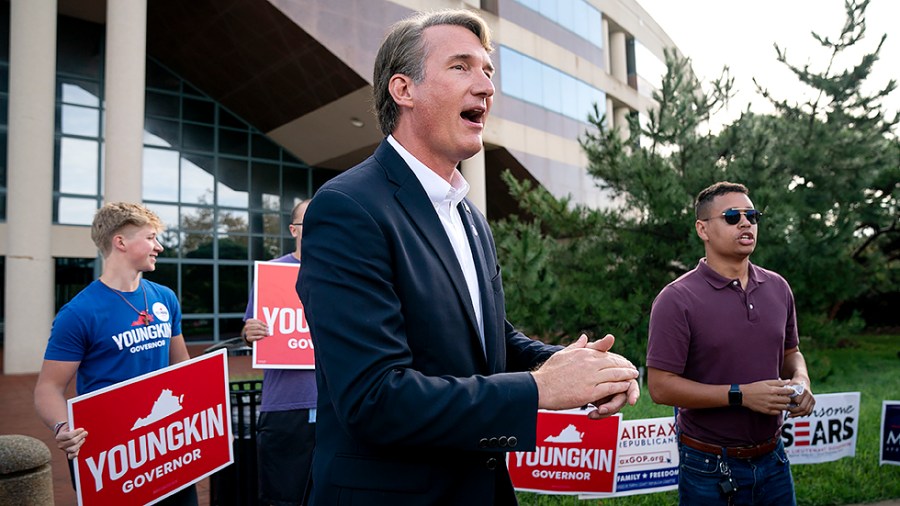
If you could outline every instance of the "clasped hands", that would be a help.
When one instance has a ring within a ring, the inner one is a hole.
[[[634,405],[641,394],[636,379],[640,376],[634,365],[622,356],[608,351],[616,339],[610,334],[597,341],[589,342],[587,336],[582,334],[577,341],[553,355],[532,374],[538,387],[538,405],[539,409],[558,410],[575,408],[591,404],[595,408],[587,415],[592,419],[600,419],[617,413],[625,404]]]

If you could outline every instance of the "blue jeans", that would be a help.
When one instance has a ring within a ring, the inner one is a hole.
[[[783,442],[779,439],[778,445],[771,453],[752,459],[738,459],[699,451],[679,443],[679,501],[681,505],[756,505],[779,506],[783,505],[796,506],[796,499],[789,462],[784,449]],[[726,477],[724,469],[729,470],[737,491],[729,497],[722,492],[720,484]]]

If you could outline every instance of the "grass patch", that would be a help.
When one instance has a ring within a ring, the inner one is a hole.
[[[855,457],[822,464],[792,465],[798,505],[841,505],[872,502],[900,498],[900,466],[878,466],[880,420],[883,400],[900,400],[900,335],[865,335],[843,340],[841,348],[817,349],[813,343],[802,342],[801,347],[809,366],[814,394],[860,391],[860,415]],[[524,506],[591,505],[634,506],[667,505],[678,504],[677,492],[668,492],[580,502],[576,497],[523,493],[518,493],[519,502]],[[645,387],[636,406],[625,410],[622,415],[628,419],[637,419],[670,416],[673,412],[671,407],[653,404]]]

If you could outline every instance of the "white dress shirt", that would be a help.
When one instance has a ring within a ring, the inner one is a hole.
[[[468,193],[470,186],[459,171],[455,169],[449,183],[410,154],[393,136],[389,135],[387,140],[409,166],[423,187],[437,214],[451,244],[465,278],[476,317],[480,341],[484,350],[483,316],[476,268],[463,223],[457,209],[458,205]]]

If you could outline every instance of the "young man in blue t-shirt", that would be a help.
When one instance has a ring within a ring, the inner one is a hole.
[[[158,254],[164,250],[156,237],[164,228],[157,215],[142,205],[114,201],[97,210],[92,224],[91,235],[103,258],[102,274],[61,309],[55,319],[34,394],[37,413],[48,427],[54,431],[57,446],[65,452],[70,462],[76,457],[88,434],[83,428],[68,427],[65,392],[72,379],[77,376],[76,393],[80,395],[189,359],[181,328],[181,310],[175,294],[171,289],[144,279],[141,274],[155,270]],[[166,499],[165,504],[197,504],[196,488],[190,487]],[[152,331],[137,333],[129,331],[137,327],[153,327]]]

